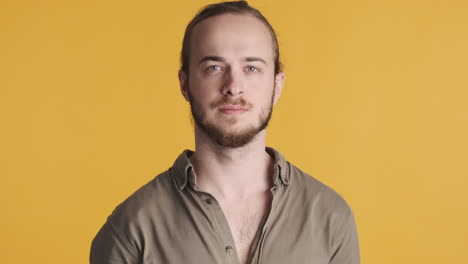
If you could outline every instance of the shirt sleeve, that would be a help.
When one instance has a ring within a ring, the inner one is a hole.
[[[358,237],[354,215],[352,211],[348,218],[347,222],[345,222],[343,231],[341,233],[341,239],[339,239],[331,258],[329,264],[360,264],[360,257]]]
[[[129,244],[121,234],[112,224],[109,220],[104,225],[100,230],[92,242],[90,254],[90,264],[105,264],[109,263],[116,264],[134,264],[138,263],[137,258],[136,252],[132,251]]]

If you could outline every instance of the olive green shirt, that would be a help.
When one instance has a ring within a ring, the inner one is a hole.
[[[188,157],[193,153],[186,149],[176,160],[171,168],[159,175],[134,193],[114,210],[92,242],[90,258],[90,263],[194,264],[238,264],[239,262],[233,237],[230,228],[221,208],[214,196],[201,190],[196,183],[196,175]],[[360,260],[359,247],[354,215],[346,201],[333,190],[286,161],[278,151],[267,147],[266,151],[275,159],[273,178],[274,185],[271,189],[273,196],[271,208],[262,221],[253,242],[250,252],[249,263],[276,264],[307,264],[358,264]]]

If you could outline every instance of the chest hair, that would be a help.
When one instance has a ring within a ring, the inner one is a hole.
[[[239,257],[241,263],[246,263],[248,260],[250,251],[256,234],[261,227],[262,221],[270,209],[270,197],[261,197],[264,199],[259,199],[252,203],[243,203],[235,205],[221,205],[222,207],[230,227]]]

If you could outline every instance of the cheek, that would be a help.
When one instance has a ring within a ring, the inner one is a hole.
[[[203,82],[197,81],[195,82],[191,82],[189,88],[192,99],[192,101],[196,102],[197,107],[204,109],[208,109],[209,108],[211,104],[220,100],[221,94],[214,91],[215,90],[215,86],[214,86],[208,82]]]
[[[250,91],[252,97],[254,97],[257,101],[261,102],[266,101],[270,102],[274,89],[274,80],[267,79],[263,79],[253,83],[252,87]]]
[[[189,85],[192,95],[199,97],[205,98],[213,95],[217,83],[211,80],[205,80],[198,78],[194,77],[189,80]]]

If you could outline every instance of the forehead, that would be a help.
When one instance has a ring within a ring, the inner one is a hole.
[[[225,14],[217,16],[211,17],[201,22],[195,26],[192,33],[190,46],[191,60],[196,60],[206,56],[220,56],[232,59],[251,56],[261,57],[269,61],[273,61],[273,41],[269,30],[265,24],[257,18],[249,14]]]

